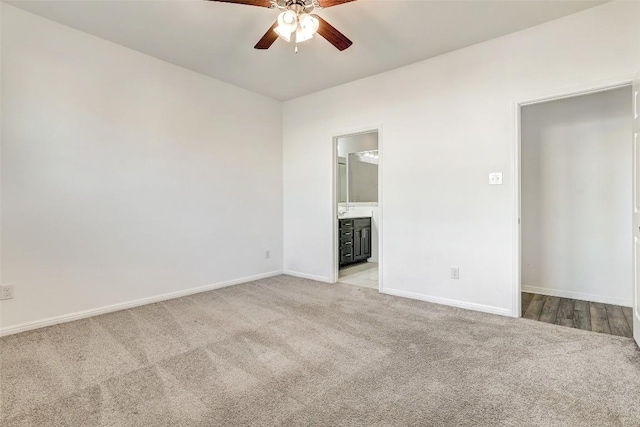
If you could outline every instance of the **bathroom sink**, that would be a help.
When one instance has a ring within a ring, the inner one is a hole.
[[[348,212],[342,215],[338,214],[337,218],[340,219],[362,218],[370,218],[373,216],[372,215],[371,211],[365,212],[361,212],[363,211],[357,212],[358,211],[354,212]]]

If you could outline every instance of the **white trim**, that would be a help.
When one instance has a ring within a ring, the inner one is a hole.
[[[240,284],[271,277],[277,276],[283,274],[282,271],[275,271],[232,280],[188,289],[135,300],[101,307],[58,316],[36,321],[24,323],[4,328],[0,328],[0,337],[68,322],[69,322],[108,313],[127,309],[195,294]]]
[[[520,225],[521,213],[521,161],[520,157],[521,149],[521,110],[523,106],[586,95],[619,88],[633,84],[633,76],[625,76],[573,87],[568,89],[541,94],[524,98],[513,103],[514,131],[514,136],[512,148],[512,157],[514,188],[514,215],[512,219],[513,235],[512,243],[513,265],[512,308],[511,317],[521,317],[521,294],[522,290],[521,279],[521,229]]]
[[[520,173],[521,165],[521,131],[520,127],[521,115],[521,104],[515,103],[513,112],[515,116],[515,143],[512,148],[513,164],[513,178],[514,182],[513,189],[514,209],[514,215],[512,219],[512,226],[514,230],[512,242],[514,258],[513,276],[514,284],[512,288],[512,309],[511,316],[516,318],[521,316],[521,221],[521,215],[520,211],[521,207],[521,171]]]
[[[556,297],[573,299],[585,301],[601,303],[621,306],[628,307],[632,307],[632,301],[617,298],[613,298],[605,296],[568,291],[558,290],[541,287],[522,285],[522,291],[525,292],[550,296]]]
[[[315,281],[327,283],[337,283],[331,279],[331,278],[304,273],[299,272],[290,270],[286,270],[281,273],[283,274],[291,276],[296,277],[313,280]]]
[[[383,269],[383,209],[384,204],[383,201],[383,180],[384,162],[385,158],[384,154],[383,133],[383,127],[380,123],[377,128],[378,134],[378,200],[378,257],[377,261],[378,265],[378,292],[384,292]]]
[[[557,90],[530,96],[520,99],[518,103],[521,106],[531,105],[541,103],[569,98],[597,93],[631,85],[633,84],[634,76],[626,75],[625,76],[594,82],[588,84],[578,85],[561,90]]]
[[[332,151],[332,173],[330,182],[331,188],[331,205],[332,225],[331,248],[332,257],[331,274],[331,283],[337,283],[339,278],[339,240],[337,236],[338,230],[338,212],[340,203],[338,201],[338,190],[337,185],[339,170],[337,144],[338,137],[331,135]],[[348,211],[348,195],[345,204]]]
[[[492,314],[511,317],[512,314],[511,309],[467,302],[445,298],[431,296],[398,290],[385,288],[382,293],[390,295],[402,297],[424,301],[438,304],[448,306]]]

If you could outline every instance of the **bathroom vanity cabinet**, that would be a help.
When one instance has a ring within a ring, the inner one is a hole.
[[[358,218],[339,219],[339,263],[340,267],[350,264],[365,261],[371,257],[371,218],[366,217]]]

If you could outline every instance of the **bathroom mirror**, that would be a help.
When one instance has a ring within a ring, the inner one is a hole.
[[[346,203],[347,199],[347,159],[343,157],[338,157],[338,203]]]
[[[337,186],[336,191],[338,204],[349,204],[353,203],[378,204],[378,131],[345,136],[337,139]]]
[[[348,183],[348,192],[349,202],[360,203],[374,203],[378,202],[378,154],[377,150],[369,150],[371,151],[350,153],[348,159],[348,172],[349,176]]]

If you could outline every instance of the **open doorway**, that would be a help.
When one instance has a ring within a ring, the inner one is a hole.
[[[632,211],[633,149],[630,130],[632,125],[631,86],[622,86],[607,90],[520,106],[520,257],[521,315],[526,318],[576,328],[628,337],[632,337],[633,273]]]
[[[337,282],[368,288],[381,289],[380,272],[380,184],[380,170],[381,154],[379,148],[379,132],[377,129],[334,137],[335,167],[335,208],[334,212],[335,222],[334,232],[335,248],[335,278]]]

